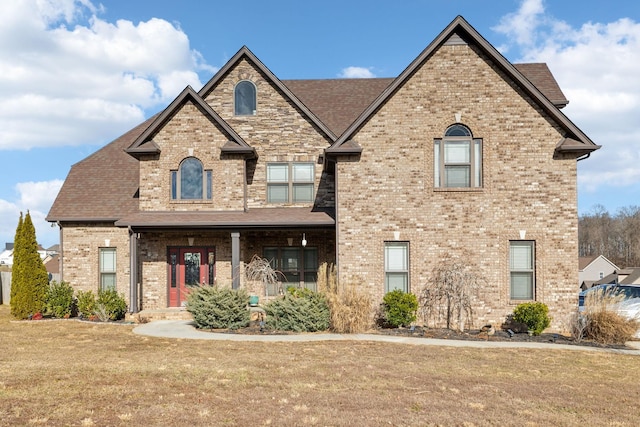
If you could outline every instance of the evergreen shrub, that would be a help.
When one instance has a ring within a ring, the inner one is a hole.
[[[245,290],[236,290],[228,288],[221,288],[210,286],[201,286],[193,289],[189,294],[187,299],[186,310],[192,314],[197,328],[206,329],[235,329],[248,326],[250,319],[250,313],[248,309],[249,297]]]
[[[64,282],[59,283],[54,281],[49,286],[46,299],[46,313],[47,313],[56,318],[63,318],[70,317],[74,314],[76,305],[74,295],[74,290],[68,283]]]
[[[327,330],[330,326],[331,316],[327,299],[323,294],[317,293],[307,289],[289,288],[283,297],[269,302],[264,308],[267,316],[266,326],[271,329],[300,332],[314,332]]]
[[[107,319],[100,319],[103,320],[108,320],[115,321],[123,319],[127,310],[126,302],[123,295],[118,294],[116,290],[112,288],[98,291],[98,297],[96,301],[96,311],[106,315]]]
[[[548,315],[548,309],[547,305],[541,302],[531,302],[529,303],[522,303],[515,307],[513,314],[513,319],[515,322],[524,323],[535,336],[542,334],[543,330],[549,327],[551,319]]]
[[[96,299],[95,294],[91,291],[78,291],[77,296],[77,308],[80,316],[84,318],[88,318],[95,314],[96,306]]]
[[[417,316],[418,302],[417,297],[411,293],[406,293],[399,289],[396,289],[384,295],[382,307],[382,323],[387,326],[394,327],[407,326],[416,321]]]

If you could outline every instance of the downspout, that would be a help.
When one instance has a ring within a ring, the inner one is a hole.
[[[137,268],[137,233],[134,233],[131,227],[128,227],[130,242],[130,297],[129,312],[133,314],[138,313],[139,309],[138,305]]]
[[[338,197],[339,191],[338,192],[339,184],[338,163],[337,158],[333,160],[334,164],[334,199],[335,221],[335,260],[336,282],[338,287],[340,287],[340,280],[339,282],[340,274],[339,251],[339,209]],[[327,156],[325,154],[325,158],[328,162]]]
[[[243,160],[243,208],[244,212],[248,212],[247,197],[248,190],[247,185],[247,164],[248,158],[245,156]]]
[[[63,269],[64,262],[63,264],[64,253],[63,238],[63,233],[62,226],[59,220],[56,223],[59,228],[59,250],[60,248],[59,257],[59,268],[60,280],[61,284],[64,280]]]

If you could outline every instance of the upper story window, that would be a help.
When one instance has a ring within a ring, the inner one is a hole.
[[[235,87],[234,93],[235,115],[256,115],[256,86],[250,81],[245,80],[238,83]]]
[[[189,157],[182,161],[178,170],[171,171],[171,196],[172,200],[211,200],[212,196],[212,171],[204,169],[202,163],[196,157]]]
[[[473,138],[471,131],[465,126],[458,123],[449,127],[445,132],[444,138],[434,140],[434,186],[447,188],[482,187],[482,140]]]
[[[314,163],[305,163],[291,162],[289,163],[271,163],[267,164],[267,203],[305,203],[312,202],[314,197]]]

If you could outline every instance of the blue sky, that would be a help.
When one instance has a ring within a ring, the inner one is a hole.
[[[512,62],[547,62],[570,102],[563,111],[603,149],[579,164],[579,213],[587,213],[598,203],[613,213],[620,207],[640,204],[640,131],[636,127],[640,113],[640,2],[620,0],[553,1],[549,0],[353,1],[325,0],[321,2],[247,0],[243,2],[152,0],[4,0],[0,6],[0,245],[12,241],[20,212],[30,210],[39,241],[46,247],[58,242],[58,231],[43,220],[71,166],[171,102],[187,84],[198,89],[245,44],[280,79],[372,77],[396,77],[457,15],[461,15]]]

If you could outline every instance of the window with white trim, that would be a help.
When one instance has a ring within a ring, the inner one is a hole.
[[[515,300],[533,300],[535,296],[535,241],[510,241],[510,299]]]
[[[234,112],[236,116],[251,115],[256,115],[256,87],[251,81],[245,80],[240,82],[235,86],[234,93]]]
[[[314,163],[308,162],[291,162],[287,163],[271,163],[267,164],[267,203],[304,203],[313,202],[314,196]]]
[[[385,289],[385,294],[399,288],[404,292],[409,292],[409,242],[394,242],[385,242],[384,247]]]
[[[116,248],[99,248],[99,260],[100,282],[100,290],[116,289]]]
[[[482,186],[482,140],[473,137],[469,128],[460,124],[455,124],[446,129],[444,138],[434,140],[434,186],[438,188],[469,188]]]
[[[183,160],[180,165],[178,170],[171,171],[171,200],[212,200],[212,171],[204,169],[201,161],[194,157],[190,157]]]

